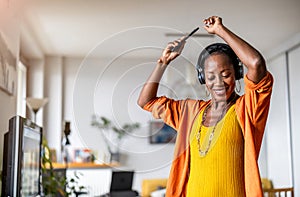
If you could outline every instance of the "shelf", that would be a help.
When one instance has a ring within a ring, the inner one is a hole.
[[[119,165],[119,163],[105,163],[101,164],[97,163],[93,163],[89,162],[90,163],[67,163],[69,164],[61,163],[52,163],[54,169],[62,169],[66,168],[71,169],[92,169],[107,168],[118,167]]]

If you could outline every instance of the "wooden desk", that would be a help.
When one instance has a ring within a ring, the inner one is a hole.
[[[52,163],[54,169],[86,169],[95,169],[108,168],[112,168],[117,167],[120,165],[117,163],[101,164],[95,163],[91,163],[92,162],[88,163],[67,163],[69,164],[61,163]]]

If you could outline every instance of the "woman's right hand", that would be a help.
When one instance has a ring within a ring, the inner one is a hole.
[[[167,46],[163,51],[162,56],[159,58],[158,63],[162,63],[163,65],[167,65],[178,56],[180,55],[183,49],[186,42],[185,40],[185,36],[184,36],[179,39],[172,42],[169,42]]]

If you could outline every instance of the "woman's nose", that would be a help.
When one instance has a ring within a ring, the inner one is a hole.
[[[224,78],[220,75],[217,75],[216,80],[216,84],[219,85],[223,85],[224,84],[223,79]]]

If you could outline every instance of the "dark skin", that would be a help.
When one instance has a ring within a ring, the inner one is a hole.
[[[212,97],[211,102],[211,106],[207,111],[207,116],[204,125],[208,126],[215,125],[223,111],[224,107],[228,108],[227,104],[230,97],[234,94],[235,80],[235,76],[233,66],[225,55],[220,54],[212,55],[205,60],[205,74],[206,86]],[[217,35],[225,41],[234,51],[239,58],[247,68],[247,78],[256,84],[265,76],[267,71],[264,59],[260,53],[248,43],[232,32],[228,28],[224,26],[220,17],[213,16],[203,20],[204,28],[208,33]],[[170,42],[164,50],[158,61],[156,66],[152,73],[143,87],[138,100],[138,105],[142,107],[151,100],[157,97],[157,92],[160,80],[165,70],[171,61],[181,54],[185,44],[184,37],[183,37],[173,42]],[[172,51],[172,48],[179,45],[181,46],[176,51]]]
[[[204,28],[206,29],[208,33],[215,34],[222,38],[234,51],[239,58],[247,68],[248,70],[247,75],[248,79],[254,82],[254,83],[258,83],[266,74],[267,69],[266,68],[265,61],[261,54],[258,51],[245,41],[236,35],[227,28],[222,24],[222,20],[221,18],[216,16],[212,16],[207,19],[203,20],[204,24],[205,24]]]
[[[212,105],[207,111],[207,115],[205,120],[206,121],[202,123],[206,126],[211,126],[216,124],[220,119],[220,115],[221,117],[224,110],[230,107],[231,102],[234,97],[235,93],[235,72],[233,66],[230,61],[228,57],[224,54],[214,54],[209,56],[205,62],[206,89],[210,92],[212,100]]]

